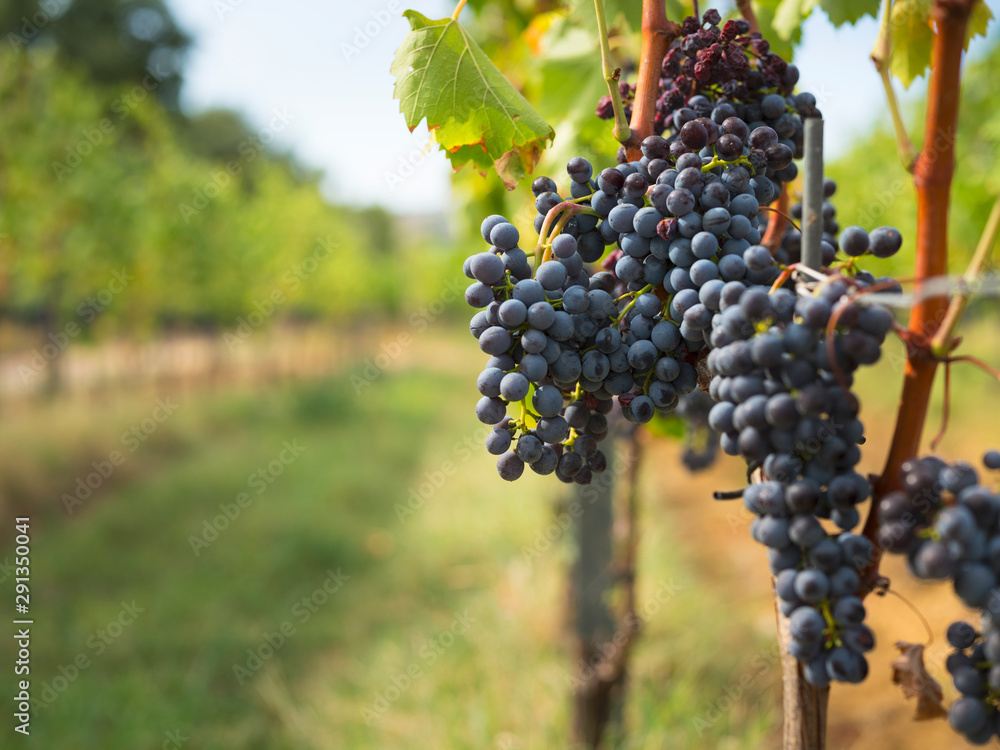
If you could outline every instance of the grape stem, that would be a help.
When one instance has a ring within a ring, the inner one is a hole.
[[[833,617],[828,600],[825,599],[820,602],[820,610],[827,625],[828,631],[834,639],[838,630],[837,625]]]
[[[797,272],[803,275],[810,276],[816,281],[825,282],[829,278],[827,274],[824,274],[800,263],[794,263],[785,267],[770,289],[768,294],[773,294],[790,278],[792,274]]]
[[[709,172],[713,169],[720,166],[729,167],[737,165],[744,166],[750,166],[749,157],[741,156],[732,161],[727,161],[715,155],[710,163],[706,164],[701,167],[701,171],[705,173]]]
[[[827,355],[838,383],[843,388],[844,392],[850,394],[850,386],[837,360],[836,353],[836,325],[843,312],[853,303],[853,300],[847,299],[839,304],[832,312],[827,324],[825,343]]]
[[[637,291],[630,293],[633,297],[630,302],[626,305],[615,319],[614,322],[617,327],[625,317],[627,313],[636,303],[639,296],[653,290],[653,285],[650,284]]]
[[[457,22],[457,20],[462,10],[465,6],[468,0],[460,0],[452,16],[452,20]]]
[[[945,317],[931,342],[931,353],[938,358],[944,358],[953,348],[953,336],[972,295],[972,290],[995,243],[1000,229],[1000,196],[998,196],[971,261],[962,279],[962,289],[951,301]]]
[[[572,212],[567,211],[562,214],[551,232],[550,236],[545,245],[545,249],[541,259],[542,263],[551,260],[552,246],[552,239],[560,234],[565,227],[572,218],[576,211]]]
[[[560,213],[565,212],[570,216],[586,211],[585,207],[570,201],[563,201],[558,204],[548,211],[539,232],[539,238],[535,250],[536,269],[540,258],[543,263],[551,258],[551,243],[548,238],[553,224]],[[561,231],[561,225],[558,230]]]
[[[723,501],[741,499],[745,491],[743,488],[738,490],[728,491],[717,491],[713,492],[713,499]]]
[[[520,415],[519,424],[521,425],[524,432],[528,431],[526,418],[529,415],[537,420],[541,417],[531,412],[527,405],[527,398],[520,400]]]
[[[894,0],[886,0],[878,35],[870,57],[882,81],[893,122],[897,144],[898,155],[905,169],[909,172],[913,171],[917,156],[916,150],[906,131],[891,78],[890,67],[892,54],[891,37],[891,11]]]
[[[631,136],[631,130],[625,115],[619,88],[619,83],[621,68],[612,68],[610,47],[603,0],[594,0],[601,48],[602,70],[612,102],[614,117],[613,136],[621,143],[627,142]]]
[[[779,208],[775,208],[768,206],[760,206],[759,210],[772,212],[784,218],[792,227],[801,232],[800,227],[792,220],[790,216]]]

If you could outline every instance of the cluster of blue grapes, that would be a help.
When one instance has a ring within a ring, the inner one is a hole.
[[[878,509],[880,524],[878,543],[889,552],[907,555],[909,567],[918,578],[934,580],[953,580],[955,591],[965,605],[982,611],[982,635],[966,622],[952,623],[946,636],[955,650],[945,663],[962,697],[950,708],[949,719],[953,728],[978,745],[1000,734],[1000,578],[1000,493],[981,482],[977,470],[969,463],[960,461],[949,464],[933,455],[907,461],[902,468],[902,489],[882,497]],[[983,456],[983,465],[990,470],[1000,470],[1000,452],[992,449]]]
[[[809,507],[797,511],[832,520],[841,529],[850,530],[860,521],[856,506],[870,495],[870,484],[856,472],[864,430],[858,416],[860,403],[849,388],[854,370],[879,360],[883,341],[895,322],[891,314],[881,307],[857,304],[863,284],[855,279],[856,288],[832,277],[816,286],[815,293],[798,297],[786,288],[771,292],[734,285],[723,288],[721,314],[713,321],[712,350],[706,361],[713,378],[709,391],[718,402],[710,415],[710,425],[721,434],[722,449],[731,455],[741,455],[752,469],[761,468],[767,477],[809,497]],[[831,337],[826,332],[833,314],[838,315]]]
[[[616,277],[636,290],[645,285],[662,286],[666,296],[680,295],[680,305],[686,309],[699,303],[708,306],[700,297],[705,286],[704,295],[713,305],[723,282],[745,280],[757,284],[772,284],[779,272],[769,251],[760,245],[759,208],[775,199],[770,183],[758,182],[739,164],[712,166],[712,159],[691,154],[680,155],[674,165],[657,172],[658,155],[668,153],[665,139],[652,135],[641,144],[652,173],[642,169],[641,162],[603,171],[598,179],[598,190],[591,200],[591,207],[603,221],[598,228],[606,243],[620,246],[611,256]],[[708,324],[703,313],[684,318],[683,338],[701,347]]]
[[[984,631],[981,636],[972,625],[964,622],[953,623],[947,630],[948,643],[955,649],[947,658],[946,665],[956,687],[962,695],[949,709],[949,724],[973,744],[986,744],[994,737],[1000,737],[1000,713],[997,709],[1000,698],[1000,629],[989,620],[984,623]]]
[[[801,562],[779,571],[774,584],[782,613],[789,617],[790,653],[802,662],[804,678],[813,686],[824,687],[832,681],[859,683],[867,676],[868,666],[864,655],[875,646],[874,634],[864,622],[866,611],[858,595],[859,567],[871,559],[873,548],[867,537],[845,532],[834,538],[825,534],[809,512],[793,516],[790,532],[795,538],[794,548],[801,550]],[[775,482],[752,486],[764,488],[763,493],[780,496],[782,489],[788,489]],[[796,556],[785,552],[787,558]]]
[[[602,399],[585,395],[579,384],[582,377],[602,375],[582,351],[619,312],[607,288],[612,280],[608,274],[589,276],[577,251],[578,241],[570,234],[560,234],[553,243],[555,259],[540,263],[533,274],[525,252],[518,247],[519,231],[502,217],[494,215],[482,222],[482,237],[492,245],[491,250],[468,257],[464,273],[475,280],[466,290],[467,303],[482,310],[474,315],[469,327],[484,352],[492,356],[476,382],[482,397],[475,408],[479,420],[495,426],[486,439],[487,450],[498,457],[497,468],[501,477],[512,482],[522,475],[526,463],[538,474],[554,474],[563,481],[586,484],[608,464],[597,444],[608,434],[607,414],[613,405],[609,396]],[[507,405],[520,402],[522,412],[518,418],[507,417]]]
[[[783,287],[772,291],[728,283],[722,290],[721,313],[713,320],[712,349],[705,361],[713,377],[708,390],[717,401],[709,416],[709,425],[719,433],[723,451],[743,457],[752,471],[760,469],[768,481],[748,486],[743,494],[744,505],[757,516],[750,528],[754,539],[767,546],[784,613],[791,616],[792,653],[806,665],[805,678],[818,687],[831,679],[857,683],[868,673],[864,655],[875,643],[870,630],[863,623],[864,611],[855,595],[859,584],[858,569],[871,558],[868,540],[846,533],[831,537],[819,520],[826,517],[847,533],[861,521],[856,507],[871,495],[870,482],[856,471],[865,428],[858,418],[860,403],[850,387],[855,369],[878,361],[883,343],[895,320],[884,308],[861,304],[866,281],[829,276],[802,297]],[[832,334],[827,331],[834,315]]]
[[[953,729],[963,735],[973,744],[985,744],[994,737],[1000,738],[1000,645],[1000,626],[993,617],[984,617],[982,634],[978,633],[973,626],[965,622],[955,622],[947,630],[947,640],[955,650],[947,657],[946,666],[961,697],[949,708],[949,722]]]
[[[518,479],[526,463],[539,473],[555,473],[560,480],[586,483],[607,461],[593,445],[607,433],[585,422],[574,427],[562,412],[566,401],[579,402],[591,412],[608,413],[616,396],[624,417],[639,424],[675,409],[680,398],[698,388],[697,357],[705,347],[725,283],[768,285],[781,273],[768,250],[759,244],[759,205],[774,198],[769,182],[756,184],[745,167],[687,153],[673,160],[667,140],[655,135],[642,142],[643,159],[603,170],[595,179],[590,162],[578,157],[569,161],[570,195],[565,199],[549,177],[536,178],[532,186],[537,214],[535,225],[541,236],[533,262],[519,246],[519,231],[502,216],[487,217],[480,230],[491,249],[467,258],[464,271],[473,282],[466,291],[466,301],[478,310],[469,326],[484,352],[493,356],[478,380],[482,397],[476,409],[479,420],[496,426],[486,446],[498,456],[498,471],[505,479]],[[586,265],[602,258],[608,245],[616,245],[604,261],[609,270],[591,274]],[[507,405],[521,402],[521,416],[507,418]]]
[[[909,566],[915,576],[929,580],[953,580],[958,597],[969,607],[985,608],[997,589],[997,614],[1000,615],[1000,591],[998,587],[1000,572],[1000,497],[988,487],[980,483],[978,473],[972,465],[961,461],[949,464],[933,455],[905,462],[902,469],[902,490],[888,494],[880,500],[878,511],[880,523],[878,542],[888,552],[907,555]],[[1000,453],[991,451],[984,456],[984,465],[991,469],[1000,468]]]

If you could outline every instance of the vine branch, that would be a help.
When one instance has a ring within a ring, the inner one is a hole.
[[[631,136],[631,130],[625,115],[619,87],[620,68],[613,68],[603,0],[594,0],[601,48],[602,70],[612,102],[614,117],[613,136],[621,143],[627,142]]]
[[[892,82],[889,67],[892,54],[890,17],[893,0],[886,0],[877,39],[870,57],[882,81],[893,122],[899,158],[908,172],[913,171],[917,155],[916,150],[907,133]]]
[[[643,0],[643,10],[641,26],[642,36],[641,54],[631,124],[631,136],[625,144],[627,160],[638,160],[641,156],[640,145],[643,139],[654,134],[656,107],[663,60],[671,43],[680,35],[681,29],[679,25],[667,19],[664,0]]]
[[[935,0],[932,11],[937,30],[934,38],[925,117],[925,143],[914,164],[913,172],[917,198],[917,226],[915,276],[918,290],[922,280],[947,273],[948,211],[955,162],[954,147],[960,95],[961,62],[969,17],[975,0]],[[946,314],[948,302],[945,297],[936,296],[917,301],[911,311],[904,382],[892,442],[883,471],[875,485],[873,494],[876,499],[901,488],[901,465],[918,454],[938,360],[934,358],[927,343],[934,336]],[[863,533],[876,544],[873,559],[862,573],[862,591],[870,591],[877,580],[881,550],[876,541],[878,532],[877,503],[872,502]]]

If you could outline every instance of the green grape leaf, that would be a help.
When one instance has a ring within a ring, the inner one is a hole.
[[[508,189],[513,189],[521,178],[535,166],[542,151],[555,136],[554,131],[494,65],[461,25],[453,19],[430,20],[416,11],[408,10],[404,14],[412,28],[397,52],[390,71],[396,78],[394,93],[411,131],[424,119],[436,141],[446,152],[456,170],[471,160],[480,172],[492,165]]]
[[[755,11],[763,37],[769,41],[771,51],[788,61],[792,60],[794,45],[798,44],[801,38],[801,25],[795,25],[790,34],[786,39],[775,28],[775,18],[780,4],[779,0],[762,0],[755,4]]]
[[[693,15],[693,9],[690,3],[679,0],[665,0],[667,18],[679,24],[688,16]],[[635,28],[641,28],[641,25]]]
[[[661,438],[667,437],[677,439],[682,439],[685,434],[685,426],[684,422],[680,417],[673,415],[664,415],[656,414],[653,418],[647,425],[648,430],[656,437]]]
[[[879,0],[820,0],[820,5],[834,26],[839,27],[848,23],[853,25],[864,16],[878,17],[880,5]]]
[[[493,161],[489,156],[481,144],[473,144],[459,146],[453,151],[448,154],[454,164],[463,164],[471,163],[478,172],[485,174],[493,167]]]
[[[967,30],[967,37],[964,48],[967,52],[971,40],[977,36],[985,36],[988,24],[994,17],[991,11],[984,0],[979,0],[973,4]]]
[[[820,0],[781,0],[775,11],[772,22],[772,27],[782,39],[787,40],[791,39],[796,30],[800,29],[802,23],[810,14]]]
[[[890,70],[907,89],[919,75],[923,75],[930,65],[933,34],[930,18],[931,6],[930,0],[897,0],[893,4],[890,17],[891,35],[891,57]]]
[[[615,24],[621,14],[633,30],[641,29],[642,3],[638,3],[631,0],[605,0],[605,11],[606,19],[609,24]],[[589,3],[591,19],[594,24],[596,30],[596,21],[593,20],[594,12],[593,3]]]

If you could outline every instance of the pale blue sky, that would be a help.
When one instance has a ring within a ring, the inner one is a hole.
[[[195,40],[187,65],[183,102],[190,110],[222,105],[242,111],[255,127],[265,127],[274,110],[288,110],[293,121],[279,136],[279,143],[292,149],[303,162],[326,171],[325,191],[332,200],[356,204],[378,203],[403,213],[447,210],[450,197],[449,165],[441,152],[420,156],[428,135],[422,127],[410,135],[392,97],[393,79],[388,71],[394,52],[409,27],[401,12],[410,7],[432,18],[448,16],[455,4],[438,0],[294,0],[168,0],[168,5]],[[826,120],[828,158],[834,157],[848,147],[852,138],[886,115],[880,83],[868,58],[878,25],[870,18],[836,31],[818,9],[804,27],[804,41],[795,58],[805,89],[817,95]],[[417,163],[402,181],[390,179],[408,159]],[[996,15],[1000,0],[987,2]],[[354,44],[360,51],[353,55],[345,46]]]

